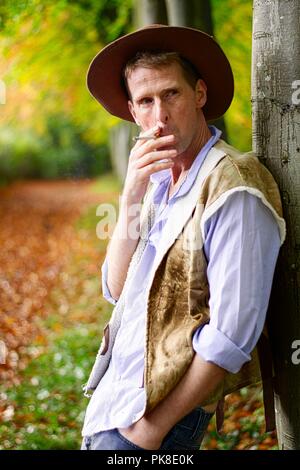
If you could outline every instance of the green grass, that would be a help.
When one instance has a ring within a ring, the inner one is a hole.
[[[88,399],[83,396],[82,385],[86,382],[97,351],[102,333],[99,326],[91,325],[84,325],[71,328],[55,338],[47,352],[35,359],[24,371],[21,385],[3,392],[7,395],[8,402],[14,407],[14,414],[11,420],[0,424],[0,432],[1,438],[0,449],[28,450],[61,449],[79,449],[81,442],[81,430]],[[103,316],[102,323],[107,320]]]
[[[116,176],[112,173],[108,173],[98,178],[89,186],[91,191],[99,194],[99,204],[94,204],[88,207],[82,214],[80,218],[76,221],[75,226],[76,230],[81,231],[85,231],[88,236],[95,236],[94,240],[96,249],[98,251],[105,251],[108,242],[108,238],[100,239],[102,238],[97,237],[97,226],[103,218],[107,219],[108,215],[107,208],[105,212],[97,215],[97,210],[101,204],[110,204],[112,207],[112,213],[114,217],[111,223],[116,223],[119,211],[119,196],[121,192],[121,185]]]
[[[114,173],[110,172],[111,173],[106,173],[98,177],[97,177],[96,181],[92,184],[90,189],[93,191],[102,193],[102,194],[115,192],[116,193],[120,192],[122,185]]]

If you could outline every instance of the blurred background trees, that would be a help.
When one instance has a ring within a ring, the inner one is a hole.
[[[63,178],[92,177],[110,170],[112,161],[119,159],[120,148],[111,147],[116,158],[111,159],[109,144],[109,134],[115,137],[119,121],[103,110],[89,94],[86,88],[86,73],[90,62],[95,54],[109,42],[143,24],[158,20],[164,23],[178,24],[181,15],[183,24],[204,28],[202,19],[206,18],[206,28],[214,28],[214,34],[231,61],[235,77],[236,93],[232,106],[224,117],[230,142],[244,150],[251,149],[250,65],[251,57],[251,0],[170,1],[160,0],[73,0],[2,0],[0,7],[0,77],[6,88],[6,104],[0,104],[0,181],[6,182],[22,178]],[[119,174],[124,174],[126,167],[123,161]],[[161,16],[157,17],[158,5],[162,11]]]

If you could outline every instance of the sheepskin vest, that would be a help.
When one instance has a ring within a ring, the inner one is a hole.
[[[220,139],[208,154],[200,170],[193,186],[187,194],[178,199],[170,212],[156,259],[148,296],[146,336],[145,367],[144,383],[146,392],[146,411],[153,409],[173,389],[189,367],[195,353],[192,346],[192,335],[198,327],[208,322],[210,317],[209,305],[210,289],[207,278],[207,264],[203,249],[205,223],[226,201],[231,194],[238,191],[246,191],[258,197],[269,208],[277,221],[282,243],[285,237],[285,224],[283,219],[280,195],[276,184],[271,174],[252,153],[242,154]],[[261,376],[257,348],[252,351],[252,359],[243,365],[239,372],[226,374],[224,381],[208,398],[203,405],[212,403],[229,393],[261,380]],[[206,170],[206,178],[201,177]],[[150,189],[148,197],[152,198]]]

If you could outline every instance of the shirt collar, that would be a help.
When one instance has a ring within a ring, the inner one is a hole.
[[[211,137],[201,149],[192,164],[183,183],[172,197],[176,197],[184,195],[188,191],[192,185],[194,181],[198,171],[211,147],[220,139],[222,132],[214,126],[208,125],[211,133]],[[155,173],[150,176],[150,182],[158,184],[164,183],[166,184],[170,182],[171,177],[171,173],[170,169],[166,169]]]

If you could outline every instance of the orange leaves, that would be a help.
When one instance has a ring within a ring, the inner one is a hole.
[[[223,426],[222,434],[219,438],[216,433],[214,421],[210,423],[204,447],[205,449],[226,450],[267,450],[273,448],[277,445],[276,432],[266,434],[264,431],[265,427],[264,420],[264,413],[262,400],[261,387],[257,386],[242,389],[239,393],[233,393],[227,396],[225,402],[225,418]]]
[[[74,222],[84,208],[93,203],[99,202],[99,194],[89,192],[89,181],[61,181],[45,182],[33,181],[31,182],[18,182],[0,190],[0,339],[5,345],[8,352],[5,365],[0,365],[0,381],[16,383],[19,370],[25,368],[26,358],[31,358],[26,347],[34,341],[38,347],[44,347],[47,343],[47,336],[39,324],[39,319],[48,317],[49,311],[47,304],[56,286],[63,287],[67,297],[57,299],[57,313],[63,316],[73,311],[68,296],[76,295],[76,284],[79,280],[71,278],[64,270],[73,255],[80,255],[88,242],[74,229]],[[88,273],[95,274],[97,262],[93,253],[88,262]],[[88,280],[82,290],[88,297],[89,289]],[[57,333],[62,327],[58,322],[52,326]]]

